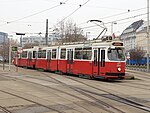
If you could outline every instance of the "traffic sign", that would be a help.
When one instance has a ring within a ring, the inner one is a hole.
[[[23,51],[22,47],[18,47],[18,53],[22,53]]]
[[[127,59],[130,59],[130,53],[128,51],[127,55]]]

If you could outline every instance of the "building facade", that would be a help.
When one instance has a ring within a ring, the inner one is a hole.
[[[135,48],[136,46],[136,35],[137,29],[141,26],[142,26],[144,21],[142,20],[138,20],[140,21],[137,21],[133,23],[124,30],[120,37],[121,37],[121,39],[124,43],[126,52],[131,50]]]
[[[147,22],[146,21],[144,21],[144,24],[142,26],[138,28],[136,33],[136,47],[140,47],[142,50],[147,51]],[[150,47],[150,43],[149,43],[149,47]],[[149,34],[150,34],[150,31]],[[150,42],[150,41],[149,41]]]
[[[8,41],[8,34],[3,32],[0,32],[0,44],[4,43],[4,42]]]
[[[2,60],[4,56],[4,52],[2,51],[6,51],[8,50],[4,50],[6,49],[5,46],[7,45],[3,45],[7,42],[8,42],[8,34],[3,32],[0,32],[0,56]]]
[[[26,45],[24,44],[30,44],[28,43],[33,44],[42,45],[46,45],[46,41],[45,37],[38,35],[40,36],[36,36],[24,37],[22,39],[22,46]],[[48,37],[48,45],[56,45],[58,37],[58,35],[54,34],[50,34]]]

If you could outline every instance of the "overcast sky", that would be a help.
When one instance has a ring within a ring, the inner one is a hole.
[[[9,35],[13,35],[17,32],[26,33],[38,33],[40,32],[45,33],[45,29],[46,19],[50,20],[49,21],[49,28],[53,28],[53,26],[57,24],[58,21],[70,15],[66,20],[70,18],[73,19],[74,23],[76,23],[78,27],[83,28],[84,34],[87,32],[90,32],[90,37],[95,37],[98,31],[100,31],[99,27],[89,28],[87,27],[95,24],[90,23],[87,23],[87,21],[93,19],[97,19],[103,21],[108,29],[107,35],[111,33],[111,25],[112,21],[118,23],[113,25],[113,32],[117,34],[121,34],[123,30],[133,22],[141,19],[146,20],[146,14],[147,0],[0,0],[0,31],[3,32],[9,33]],[[60,5],[60,2],[64,4]]]

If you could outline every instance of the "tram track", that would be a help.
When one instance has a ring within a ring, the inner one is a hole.
[[[144,105],[134,101],[130,99],[128,99],[124,97],[119,96],[115,94],[111,94],[113,93],[107,91],[103,89],[98,88],[83,82],[79,80],[75,79],[72,77],[65,77],[70,79],[76,81],[90,87],[96,89],[100,91],[102,91],[106,93],[109,93],[107,94],[112,96],[111,97],[113,96],[115,98],[110,98],[109,99],[122,103],[123,103],[130,106],[140,109],[144,111],[150,112],[150,107]],[[90,91],[81,89],[80,91],[83,91],[88,92]],[[107,98],[108,97],[97,94],[95,95],[101,96]],[[91,94],[95,94],[95,92],[90,92]],[[53,79],[55,78],[51,77],[49,77]],[[122,101],[118,101],[118,98],[120,100]],[[59,82],[57,79],[55,80]],[[116,98],[117,98],[117,99],[113,99]]]
[[[44,85],[29,81],[14,77],[9,76],[5,76],[6,75],[0,74],[1,75],[3,75],[4,78],[4,76],[7,77],[8,78],[9,77],[9,80],[11,77],[11,80],[15,80],[16,82],[16,79],[22,81],[34,84],[48,88],[58,91],[62,93],[64,93],[79,99],[83,101],[87,101],[86,100],[77,96],[73,95],[70,94],[64,91],[56,89],[56,88],[49,87]],[[0,92],[1,92],[14,96],[27,101],[30,102],[31,102],[40,106],[42,106],[51,110],[55,111],[59,113],[65,113],[62,111],[60,111],[56,109],[54,109],[48,106],[42,104],[29,99],[15,94],[13,93],[8,92],[3,90],[0,90]],[[77,104],[74,102],[74,105],[75,103],[78,107],[79,106],[83,108],[90,113],[94,113],[90,111],[86,108]],[[6,111],[9,111],[6,113],[12,113],[4,107],[0,108]],[[72,109],[76,110],[73,108],[72,108]],[[44,79],[39,79],[42,80]],[[80,112],[79,110],[78,112]]]
[[[133,87],[133,88],[142,89],[142,90],[150,90],[150,85],[145,85],[146,84],[136,83],[134,82],[134,83],[128,82],[128,84],[123,84],[124,86]],[[139,85],[139,86],[135,86],[135,85]],[[143,86],[142,88],[141,86]],[[119,84],[119,85],[121,85]],[[115,85],[116,85],[116,84]],[[118,85],[118,84],[117,84]],[[140,87],[139,87],[140,86]],[[146,87],[146,88],[145,88]]]
[[[141,110],[150,112],[150,108],[148,107],[133,101],[125,98],[123,97],[119,97],[121,96],[116,95],[104,90],[93,86],[85,83],[79,80],[78,80],[75,78],[67,76],[62,76],[68,78],[75,81],[83,84],[90,87],[104,92],[108,94],[103,95],[97,94],[99,93],[91,92],[87,90],[82,89],[71,86],[69,86],[66,84],[58,80],[53,77],[49,76],[48,74],[44,72],[39,72],[50,78],[58,82],[55,82],[55,83],[59,82],[58,83],[65,85],[74,90],[81,93],[82,94],[87,96],[88,97],[93,98],[91,99],[96,100],[98,99],[93,97],[95,96],[90,96],[92,95],[90,94],[99,96],[112,100],[122,103],[123,103],[127,105],[132,106],[136,108],[141,109]],[[111,106],[108,104],[98,100],[99,103],[104,104],[107,108],[108,106],[114,109],[113,106]],[[124,113],[124,112],[116,108],[115,109],[122,113]],[[60,92],[68,94],[66,92],[62,92],[62,90],[59,90]],[[70,93],[67,95],[73,96],[75,95],[70,95]],[[55,89],[53,90],[57,90],[59,89]],[[43,80],[45,79],[40,79]],[[81,97],[80,99],[82,100]],[[116,98],[118,99],[113,99]],[[107,111],[106,108],[105,110]],[[77,96],[76,98],[78,98]]]
[[[125,73],[129,73],[137,76],[137,77],[141,77],[146,79],[150,79],[150,74],[148,73],[137,71],[126,70],[128,71]],[[144,74],[146,75],[143,75]]]
[[[124,111],[120,110],[117,108],[103,101],[99,100],[96,98],[95,98],[92,96],[84,92],[77,90],[77,88],[70,86],[66,85],[68,84],[63,84],[64,85],[72,89],[77,92],[86,96],[87,97],[92,99],[96,101],[96,103],[89,101],[85,99],[71,94],[61,90],[58,90],[58,89],[47,86],[37,83],[29,81],[23,80],[19,78],[19,80],[27,82],[38,85],[53,89],[54,90],[58,91],[62,93],[64,93],[71,96],[81,100],[87,103],[91,104],[96,105],[96,107],[100,108],[109,113],[117,113],[115,112],[122,113],[126,113]],[[92,113],[94,112],[92,112],[86,108],[80,105],[75,102],[72,102],[75,104],[83,108],[89,112]],[[62,84],[59,80],[58,82],[57,80],[57,82]]]
[[[13,93],[7,92],[9,91],[0,90],[0,92],[2,92],[6,94],[8,94],[15,97],[22,99],[35,104],[43,107],[56,112],[61,113],[65,113],[63,112],[58,110],[51,107],[45,105],[32,100],[18,95]],[[12,113],[12,112],[8,110],[4,107],[0,106],[0,110],[1,108],[4,112],[8,113]]]
[[[100,100],[101,99],[98,99],[93,96],[92,96],[89,94],[83,91],[82,89],[74,87],[75,86],[70,86],[66,84],[65,83],[58,80],[50,76],[49,76],[45,73],[43,74],[49,77],[54,80],[55,80],[59,83],[65,85],[74,90],[77,91],[77,92],[87,96],[88,97],[98,102],[99,105],[99,103],[105,106],[110,109],[113,109],[119,112],[120,113],[125,113],[125,112],[109,104],[105,102]],[[110,112],[112,112],[111,110]],[[115,112],[114,111],[114,113],[115,113]]]
[[[12,113],[12,112],[5,108],[6,107],[0,106],[0,110],[1,110],[6,113]]]

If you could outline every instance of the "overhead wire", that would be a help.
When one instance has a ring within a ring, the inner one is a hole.
[[[47,11],[58,7],[62,5],[63,4],[65,3],[61,2],[60,1],[59,5],[56,5],[47,9],[37,12],[27,16],[11,21],[7,21],[5,24],[1,24],[0,26],[1,26],[12,23],[25,19],[39,14]],[[69,0],[67,0],[67,1],[68,1]]]
[[[145,7],[136,9],[132,10],[127,9],[129,10],[125,12],[124,12],[111,15],[100,18],[101,19],[109,18],[118,16],[122,15],[133,12],[145,9],[147,8]],[[81,22],[83,23],[79,23],[78,25],[86,24],[88,22]]]
[[[129,13],[129,12],[133,12],[141,10],[146,9],[146,7],[137,9],[133,10],[129,10],[129,8],[127,12],[124,12],[112,15],[100,18],[101,19],[110,18],[111,17],[118,16]]]
[[[56,5],[52,7],[38,12],[27,16],[21,18],[13,21],[7,22],[10,23],[18,21],[31,17],[39,14],[44,12],[58,7],[63,4],[61,1],[59,5]]]
[[[141,16],[148,14],[146,13],[141,13],[143,14],[136,15],[129,17],[116,20],[114,20],[109,22],[103,23],[106,24],[104,25],[109,24],[113,22],[116,21],[116,22],[125,20],[138,17]],[[91,25],[93,26],[89,26],[81,28],[81,29],[85,29],[95,27],[97,27],[97,25]]]
[[[63,21],[65,20],[76,12],[82,7],[87,4],[90,0],[87,0],[86,2],[81,5],[80,3],[79,7],[72,12],[61,20],[61,21],[56,24],[57,25]]]

